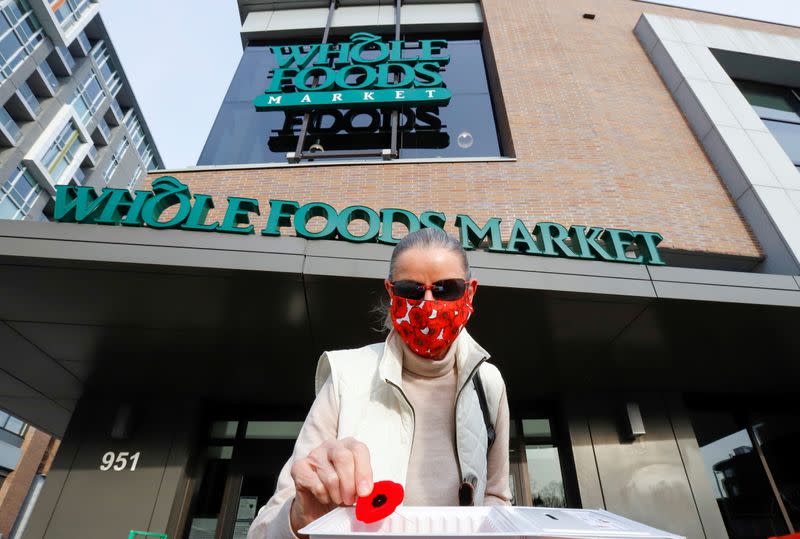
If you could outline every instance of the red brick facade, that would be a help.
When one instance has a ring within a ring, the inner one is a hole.
[[[0,490],[0,537],[9,537],[32,483],[36,475],[42,473],[46,474],[52,461],[52,457],[55,453],[57,446],[51,448],[52,437],[32,427],[28,427],[24,438],[20,460],[15,470],[8,475]],[[49,450],[51,456],[43,463]],[[42,470],[44,464],[47,470]]]
[[[662,232],[663,248],[760,258],[761,249],[632,31],[643,11],[799,36],[798,29],[625,0],[483,0],[485,19],[500,88],[494,86],[495,104],[504,103],[507,121],[516,161],[499,162],[386,163],[352,166],[307,166],[174,172],[175,176],[189,184],[193,192],[212,194],[222,208],[226,194],[260,199],[262,218],[253,220],[258,228],[263,224],[269,198],[328,202],[338,209],[359,203],[373,208],[398,207],[414,211],[435,210],[447,213],[449,226],[457,213],[467,213],[481,223],[490,216],[502,217],[505,235],[516,217],[532,226],[538,221],[555,221],[566,225],[579,224]],[[263,144],[264,140],[242,140],[241,144]],[[596,14],[594,21],[582,17],[584,12]]]

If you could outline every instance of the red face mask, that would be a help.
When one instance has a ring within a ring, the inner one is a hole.
[[[390,316],[395,329],[402,339],[415,354],[431,359],[440,357],[456,339],[472,314],[473,310],[470,299],[466,293],[460,299],[451,301],[439,300],[412,300],[390,294],[391,300]]]

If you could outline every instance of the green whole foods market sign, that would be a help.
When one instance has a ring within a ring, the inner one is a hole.
[[[208,221],[208,213],[215,205],[211,195],[192,194],[187,186],[172,176],[162,176],[152,181],[152,191],[138,190],[133,194],[127,189],[105,187],[99,194],[93,187],[57,185],[54,219],[61,222],[86,223],[243,234],[255,233],[249,215],[261,215],[259,201],[253,198],[229,197],[222,221]],[[469,215],[458,214],[452,222],[459,231],[461,242],[465,249],[472,250],[485,242],[489,251],[657,265],[664,265],[657,248],[663,238],[660,233],[575,225],[568,228],[554,222],[538,222],[531,230],[519,219],[514,220],[508,241],[504,242],[501,237],[501,219],[493,216],[480,226]],[[423,227],[444,228],[449,219],[443,212],[425,211],[418,215],[404,209],[385,208],[378,211],[362,205],[350,206],[339,211],[325,202],[300,203],[286,200],[269,200],[269,211],[265,226],[259,233],[265,236],[281,236],[283,228],[292,227],[298,236],[309,239],[338,239],[359,243],[364,242],[397,243],[401,238],[393,236],[393,224],[400,223],[410,232]],[[352,221],[363,221],[365,231],[356,234],[349,229]],[[320,216],[324,225],[310,229],[309,221]],[[638,248],[637,257],[628,256],[629,246]]]
[[[327,43],[270,47],[278,67],[273,70],[269,88],[252,101],[258,111],[282,110],[293,111],[333,108],[434,105],[446,105],[452,95],[445,85],[439,70],[449,62],[449,56],[443,53],[448,41],[442,39],[420,40],[417,47],[409,48],[403,40],[383,41],[381,37],[360,31],[350,36],[350,41],[336,44]]]

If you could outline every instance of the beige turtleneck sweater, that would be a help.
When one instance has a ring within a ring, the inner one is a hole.
[[[455,444],[455,416],[454,411],[457,377],[454,345],[441,360],[429,360],[416,355],[403,344],[403,359],[402,388],[414,409],[415,419],[414,440],[406,479],[404,505],[433,506],[457,506],[460,481]],[[507,397],[504,389],[495,426],[496,439],[487,456],[487,484],[484,501],[485,505],[508,504],[511,497],[509,485],[509,415]],[[325,441],[338,438],[338,410],[332,382],[328,377],[313,403],[295,447],[294,455],[306,455]],[[296,539],[289,522],[289,512],[294,496],[294,486],[289,472],[294,456],[285,465],[280,475],[275,493],[256,518],[259,527],[251,527],[248,539]]]

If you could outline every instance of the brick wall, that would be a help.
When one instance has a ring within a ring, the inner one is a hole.
[[[50,446],[51,437],[45,433],[29,426],[24,438],[21,457],[16,469],[8,476],[0,489],[0,533],[4,538],[9,537],[19,512],[35,476],[39,473],[42,459]]]
[[[254,219],[257,229],[263,224],[269,198],[329,202],[338,209],[359,203],[374,208],[399,207],[413,211],[436,210],[446,212],[450,225],[456,213],[467,213],[480,222],[491,216],[503,217],[506,235],[515,217],[532,224],[549,219],[566,225],[582,224],[662,232],[665,238],[662,246],[682,250],[751,257],[761,257],[760,248],[632,31],[642,12],[651,12],[798,36],[798,29],[624,0],[484,0],[484,11],[516,158],[515,162],[409,164],[397,163],[351,166],[311,166],[174,172],[175,176],[189,184],[193,192],[215,195],[217,206],[224,207],[224,195],[252,197],[262,201],[262,219]],[[582,18],[582,13],[596,13],[595,21]],[[241,144],[264,144],[263,140],[243,140]]]

